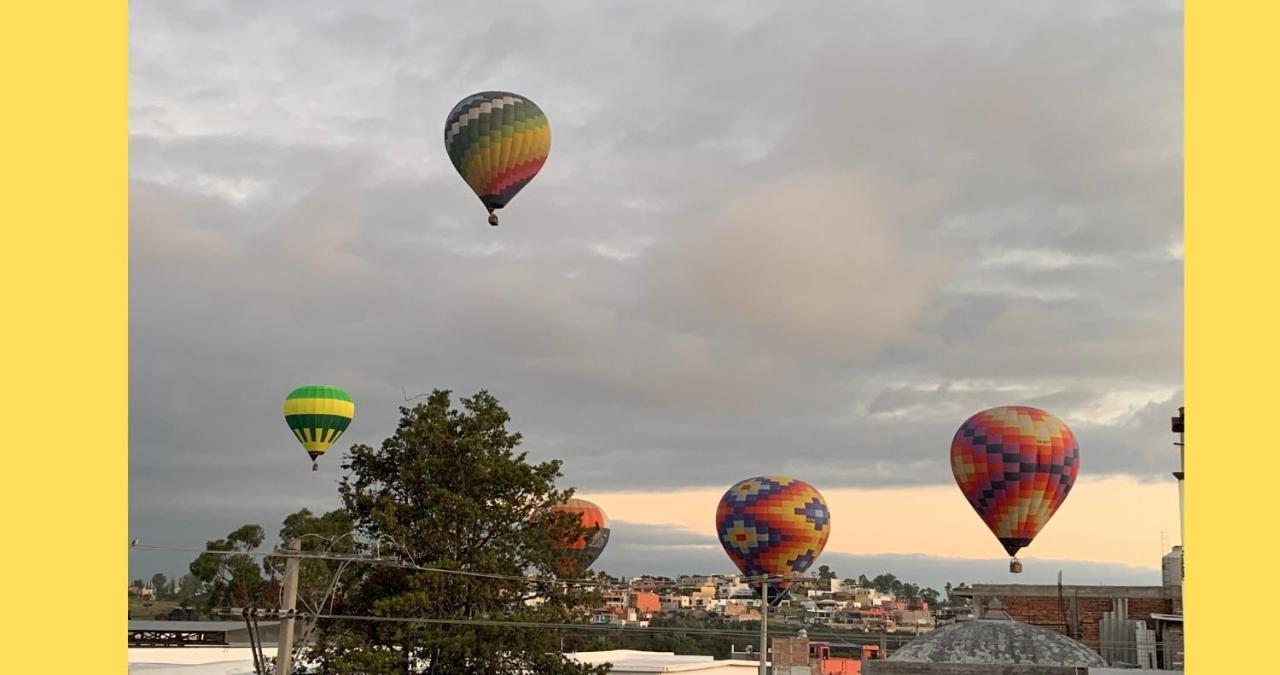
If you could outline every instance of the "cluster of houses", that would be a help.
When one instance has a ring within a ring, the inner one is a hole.
[[[675,579],[650,576],[618,579],[603,592],[603,604],[592,611],[592,621],[600,624],[646,626],[656,614],[665,613],[733,622],[760,621],[762,604],[752,589],[737,576],[725,575],[697,576],[686,575]],[[789,594],[770,612],[806,625],[870,632],[904,632],[915,634],[928,632],[939,624],[965,617],[950,611],[938,611],[921,600],[908,601],[874,589],[852,585],[838,579],[803,579],[793,584]]]

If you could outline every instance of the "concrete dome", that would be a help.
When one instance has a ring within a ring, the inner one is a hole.
[[[1011,620],[1007,614],[1001,610],[997,601],[983,617],[944,626],[909,642],[889,657],[888,661],[925,663],[988,664],[1013,664],[1084,667],[1102,667],[1107,665],[1098,654],[1081,643],[1047,629]]]

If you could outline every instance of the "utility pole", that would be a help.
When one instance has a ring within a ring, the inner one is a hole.
[[[1178,410],[1178,415],[1171,420],[1171,432],[1178,434],[1178,441],[1173,444],[1180,447],[1180,458],[1179,471],[1172,473],[1178,482],[1180,515],[1180,544],[1185,547],[1184,489],[1185,463],[1184,407],[1180,406]]]
[[[291,555],[286,558],[283,605],[282,609],[291,613],[288,618],[284,618],[280,623],[276,675],[291,675],[291,661],[294,632],[294,620],[291,615],[296,608],[299,566],[300,558],[296,555]],[[286,546],[286,550],[296,553],[300,552],[301,540],[296,538],[289,541]]]
[[[767,656],[768,650],[767,633],[768,629],[767,625],[768,619],[768,579],[767,577],[761,581],[762,588],[761,629],[759,663],[759,675],[768,675]]]

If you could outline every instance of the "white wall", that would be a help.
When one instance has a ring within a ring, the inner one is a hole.
[[[228,647],[185,647],[181,648],[128,648],[128,672],[152,675],[248,675],[254,673],[252,655],[250,648]],[[268,656],[274,656],[273,649]]]

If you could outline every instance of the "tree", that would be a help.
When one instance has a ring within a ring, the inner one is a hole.
[[[517,451],[521,436],[506,430],[509,414],[485,391],[461,400],[462,410],[453,408],[449,392],[435,390],[424,403],[402,410],[397,430],[378,447],[354,445],[344,459],[340,495],[365,551],[376,545],[394,551],[410,565],[491,575],[485,578],[390,566],[366,566],[335,604],[335,614],[415,618],[565,623],[598,597],[576,585],[553,583],[531,584],[516,578],[530,571],[552,576],[558,568],[555,542],[589,533],[572,514],[552,514],[551,508],[573,493],[556,489],[560,461],[531,464]],[[333,620],[321,622],[313,653],[324,673],[405,673],[416,663],[426,663],[428,673],[608,673],[608,664],[593,667],[569,661],[560,653],[556,634],[543,628]]]
[[[178,583],[176,592],[177,598],[181,606],[188,607],[199,599],[203,591],[203,583],[193,574],[188,573],[184,575]]]
[[[818,579],[823,580],[835,579],[838,576],[828,567],[830,566],[823,564],[818,569]]]
[[[953,603],[953,598],[952,594],[953,586],[950,582],[946,582],[944,586],[944,591],[946,596],[946,600],[948,604]]]
[[[161,600],[166,593],[167,587],[167,580],[164,574],[160,573],[155,573],[151,579],[151,585],[155,592],[155,597]]]
[[[895,584],[900,590],[901,584],[894,574],[885,573],[876,576],[870,583],[874,589],[883,593],[895,593]]]
[[[285,547],[290,540],[298,539],[302,552],[350,554],[357,551],[358,545],[352,520],[347,511],[339,508],[317,517],[305,508],[286,517],[279,533],[280,547]],[[327,602],[331,609],[337,597],[359,574],[359,570],[340,561],[302,559],[299,563],[298,601],[300,608],[317,614]],[[264,567],[272,576],[283,575],[284,560],[280,558],[264,559]]]
[[[919,598],[928,603],[930,607],[936,607],[939,603],[940,596],[939,592],[931,587],[927,587],[919,592]]]
[[[206,542],[206,552],[199,555],[189,566],[190,573],[204,583],[207,590],[206,602],[207,608],[252,607],[274,607],[278,596],[273,592],[277,582],[263,578],[260,568],[253,556],[247,554],[262,544],[265,535],[262,527],[255,524],[247,524],[228,534],[226,538]]]
[[[872,582],[864,575],[859,575],[857,582],[858,587],[863,588],[872,588]]]

